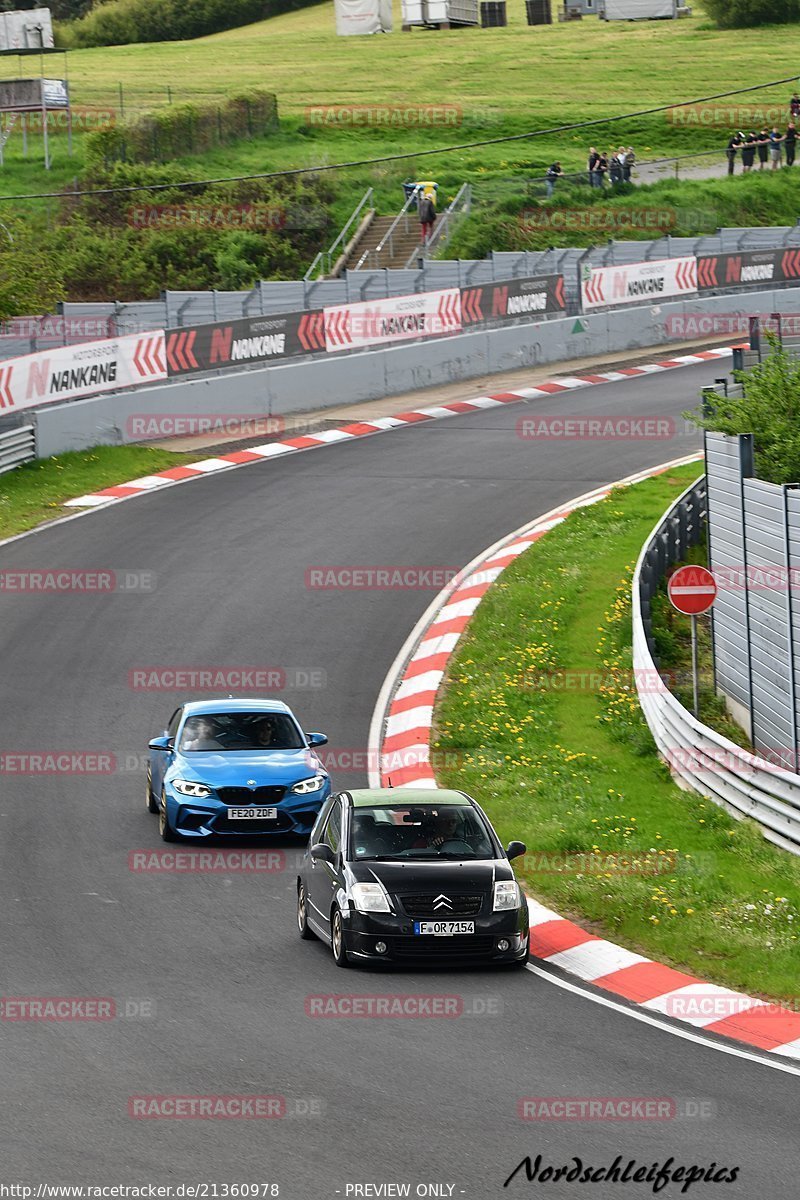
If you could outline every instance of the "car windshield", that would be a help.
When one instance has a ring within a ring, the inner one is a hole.
[[[186,721],[182,731],[179,748],[180,752],[285,750],[303,748],[304,742],[301,734],[293,719],[284,713],[244,712],[227,713],[216,712],[191,716]]]
[[[463,859],[494,859],[496,853],[486,825],[477,810],[468,805],[397,805],[392,806],[358,807],[352,811],[350,845],[350,860],[435,860],[444,858]]]

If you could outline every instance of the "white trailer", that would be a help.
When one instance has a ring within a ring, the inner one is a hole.
[[[676,19],[678,15],[677,7],[677,0],[606,0],[605,7],[605,20],[625,20],[630,21],[660,19]]]
[[[32,10],[4,12],[0,13],[0,51],[52,49],[54,45],[51,11],[47,8],[37,8]]]

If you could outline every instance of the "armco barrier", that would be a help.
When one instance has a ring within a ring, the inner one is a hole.
[[[675,332],[675,323],[714,322],[715,314],[738,315],[746,328],[748,314],[757,311],[769,313],[782,306],[800,305],[800,288],[785,291],[688,300],[592,313],[579,320],[568,318],[510,323],[496,328],[480,327],[444,338],[410,342],[384,348],[276,362],[210,376],[189,376],[164,384],[34,409],[30,415],[37,426],[37,453],[41,457],[71,449],[139,440],[130,429],[134,416],[219,413],[278,416],[312,412],[499,373],[617,352],[621,354],[681,342],[683,335]],[[687,336],[725,342],[725,333],[713,328],[695,328]]]
[[[767,839],[790,852],[800,855],[800,777],[743,749],[695,719],[665,686],[657,687],[658,674],[648,639],[649,599],[667,567],[682,558],[697,530],[697,515],[704,498],[705,483],[703,479],[688,489],[669,509],[646,542],[637,563],[633,580],[633,667],[640,703],[658,750],[680,781],[741,817],[749,817],[758,823]]]
[[[467,328],[474,329],[523,320],[533,315],[554,316],[566,313],[563,276],[553,275],[504,280],[474,288],[444,289],[352,304],[327,306],[317,311],[300,311],[212,323],[193,328],[170,329],[166,331],[166,359],[170,378],[261,362],[275,362],[315,353],[337,353],[453,334]]]

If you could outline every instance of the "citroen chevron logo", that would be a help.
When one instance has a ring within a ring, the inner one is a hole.
[[[255,787],[257,783],[258,782],[254,779],[248,779],[247,781],[247,785],[251,787]]]
[[[434,902],[433,906],[435,910],[445,908],[452,909],[452,901],[446,896],[442,894],[437,896]]]

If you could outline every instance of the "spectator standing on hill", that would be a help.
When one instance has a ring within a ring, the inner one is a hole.
[[[598,187],[603,185],[597,174],[597,167],[600,157],[596,148],[592,146],[589,150],[587,165],[588,169],[589,183],[590,187]]]
[[[793,123],[800,117],[800,96],[796,91],[790,101],[790,112]]]
[[[421,228],[421,242],[426,243],[429,241],[436,218],[436,210],[434,201],[431,195],[423,193],[419,201],[418,211]]]
[[[632,169],[635,163],[636,159],[635,153],[633,147],[629,146],[624,154],[623,171],[623,181],[627,183],[631,182]]]
[[[598,180],[597,186],[602,189],[605,185],[605,177],[608,172],[609,163],[608,162],[608,157],[604,152],[599,152],[598,156],[598,160],[596,168],[596,173]]]
[[[757,139],[757,146],[759,162],[759,170],[764,170],[766,164],[768,159],[770,140],[770,134],[765,126],[760,132]]]
[[[769,143],[771,166],[773,170],[777,169],[781,166],[782,158],[782,150],[783,136],[775,125],[769,135]]]
[[[563,175],[563,170],[560,161],[555,161],[548,169],[546,175],[546,192],[547,198],[552,197],[557,180]]]
[[[743,135],[739,134],[733,134],[728,143],[726,149],[726,155],[728,162],[728,174],[729,176],[734,174],[736,154],[743,140]]]
[[[621,147],[618,152],[610,152],[609,157],[609,176],[612,186],[622,182],[622,166],[623,168],[622,156],[624,156],[624,151]]]
[[[790,166],[794,165],[797,134],[796,126],[792,120],[787,127],[784,137],[786,156],[786,165]]]
[[[753,166],[755,157],[757,140],[758,135],[751,131],[745,136],[741,151],[743,173],[749,173]]]

